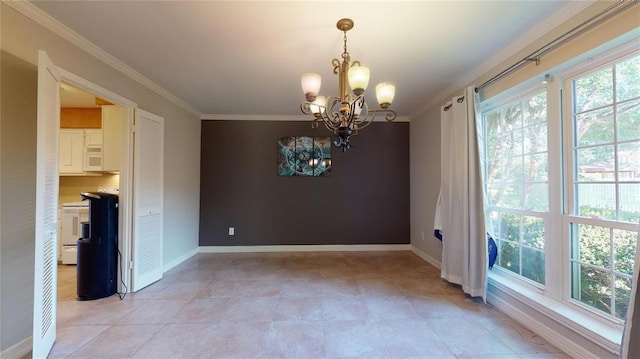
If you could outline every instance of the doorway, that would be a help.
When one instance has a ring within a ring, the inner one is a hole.
[[[63,81],[60,87],[60,128],[58,134],[58,160],[59,164],[58,199],[58,271],[57,294],[58,301],[76,300],[77,292],[77,241],[85,235],[82,230],[88,218],[88,201],[83,201],[80,193],[91,192],[102,192],[119,194],[121,177],[123,130],[127,121],[125,108],[101,98],[94,94]],[[125,292],[128,285],[121,281],[119,292]],[[123,233],[119,232],[118,238],[124,238]]]

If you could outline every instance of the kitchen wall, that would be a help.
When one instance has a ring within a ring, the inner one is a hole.
[[[323,126],[312,130],[310,121],[215,121],[203,120],[202,125],[200,246],[323,244],[409,244],[409,123],[374,123],[352,138],[353,147],[345,154],[335,147],[332,151],[332,171],[329,177],[281,177],[277,175],[277,139],[283,136],[331,136]],[[235,227],[235,236],[228,236],[228,227]]]
[[[99,187],[114,188],[119,188],[119,184],[120,176],[116,174],[104,174],[100,176],[59,176],[59,206],[67,202],[74,202],[81,201],[80,192],[86,192],[97,191]]]

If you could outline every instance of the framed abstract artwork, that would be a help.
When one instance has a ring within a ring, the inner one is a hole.
[[[278,140],[278,176],[299,176],[310,177],[329,176],[331,172],[331,137],[288,136],[290,137],[280,137]]]

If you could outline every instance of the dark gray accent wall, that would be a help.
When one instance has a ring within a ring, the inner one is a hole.
[[[277,175],[277,139],[284,136],[327,136],[332,134],[324,127],[312,129],[309,121],[228,121],[202,120],[201,163],[200,246],[323,244],[410,244],[409,193],[409,123],[374,123],[352,138],[353,147],[345,153],[335,147],[332,151],[332,174],[327,177],[281,177]],[[228,236],[229,227],[235,227],[235,236]]]

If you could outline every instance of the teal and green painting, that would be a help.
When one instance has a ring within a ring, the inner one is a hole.
[[[308,177],[329,176],[331,172],[331,137],[288,136],[290,137],[280,137],[278,140],[278,176],[304,176]]]

